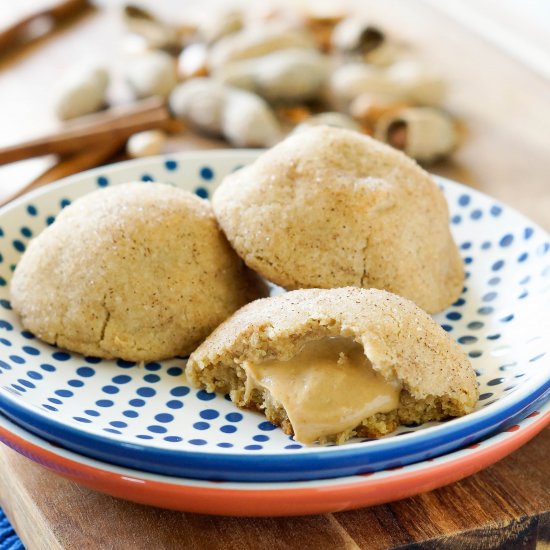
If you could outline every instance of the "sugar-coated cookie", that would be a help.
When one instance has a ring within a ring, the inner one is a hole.
[[[186,369],[187,380],[193,385],[228,394],[239,407],[262,409],[270,421],[281,426],[285,432],[306,443],[318,440],[342,442],[354,435],[373,437],[389,433],[401,424],[415,424],[467,414],[472,411],[478,398],[476,377],[470,362],[453,339],[427,314],[410,301],[386,291],[349,287],[326,290],[304,289],[253,302],[245,306],[223,323],[191,354]]]
[[[232,245],[247,265],[271,281],[287,289],[308,288],[328,288],[350,286],[385,289],[410,299],[428,312],[442,311],[457,299],[463,286],[464,272],[460,254],[450,232],[448,209],[444,196],[430,175],[404,154],[357,132],[333,127],[315,127],[293,135],[262,155],[252,164],[227,176],[213,196],[213,207],[220,224]]]
[[[24,326],[46,342],[87,355],[141,361],[153,360],[190,353],[215,327],[245,303],[266,293],[263,285],[245,266],[232,249],[219,228],[209,203],[183,190],[164,184],[129,183],[96,191],[77,200],[60,213],[54,223],[31,242],[16,268],[11,285],[11,300],[14,310],[20,314]]]

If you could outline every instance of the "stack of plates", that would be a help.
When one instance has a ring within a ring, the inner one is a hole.
[[[518,448],[550,422],[550,373],[548,352],[550,277],[550,243],[548,234],[527,219],[490,198],[453,182],[437,179],[449,203],[453,233],[464,255],[468,278],[461,299],[435,318],[464,348],[477,372],[481,395],[476,411],[466,417],[412,428],[402,427],[392,435],[376,440],[354,439],[341,446],[302,446],[255,412],[237,410],[225,397],[189,388],[183,376],[184,358],[141,365],[124,361],[108,361],[68,353],[41,342],[22,328],[9,303],[8,283],[13,269],[30,238],[40,232],[72,200],[99,187],[135,180],[168,182],[207,197],[226,174],[253,160],[258,153],[245,150],[181,154],[129,162],[80,174],[29,195],[0,211],[0,439],[21,453],[60,474],[101,491],[140,502],[187,511],[223,514],[271,515],[327,512],[384,502],[434,488],[469,475]]]

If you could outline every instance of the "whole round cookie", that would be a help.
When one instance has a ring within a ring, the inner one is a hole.
[[[252,164],[226,177],[213,197],[214,211],[228,239],[247,265],[271,281],[287,289],[353,286],[384,289],[409,298],[428,312],[440,311],[455,301],[462,289],[464,277],[462,261],[450,232],[448,210],[444,196],[429,174],[404,154],[357,132],[332,127],[313,127],[290,137],[262,155]]]
[[[467,414],[472,411],[478,398],[476,377],[471,364],[456,342],[426,313],[409,300],[385,291],[348,287],[332,289],[303,289],[249,303],[223,323],[191,354],[186,369],[187,379],[196,386],[229,394],[232,400],[241,407],[263,409],[268,419],[304,443],[311,443],[317,440],[342,442],[354,435],[373,437],[389,433],[400,424],[415,424]]]
[[[188,354],[220,323],[247,302],[265,294],[265,287],[234,252],[220,230],[209,203],[183,190],[164,184],[129,183],[96,191],[77,200],[60,213],[54,223],[31,242],[16,268],[11,285],[11,303],[25,327],[45,342],[88,355],[139,361],[147,361]]]

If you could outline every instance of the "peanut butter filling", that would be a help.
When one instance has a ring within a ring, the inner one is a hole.
[[[386,380],[374,370],[361,345],[348,338],[340,337],[328,337],[323,339],[308,342],[298,354],[286,361],[270,360],[256,364],[246,363],[242,365],[247,374],[246,399],[254,388],[267,389],[273,398],[284,407],[294,430],[295,439],[305,443],[312,443],[321,438],[352,429],[364,419],[378,413],[384,413],[395,409],[399,406],[400,385]]]

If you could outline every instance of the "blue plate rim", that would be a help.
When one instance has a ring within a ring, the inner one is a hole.
[[[550,379],[545,385],[515,404],[513,408],[501,411],[493,416],[489,424],[480,419],[452,431],[453,438],[438,438],[434,444],[432,434],[425,435],[429,430],[414,433],[420,434],[410,445],[408,454],[395,456],[392,448],[360,447],[340,447],[336,457],[331,453],[321,453],[295,454],[290,461],[288,454],[235,455],[152,448],[132,443],[122,443],[111,438],[94,434],[83,435],[81,431],[57,421],[40,417],[37,424],[35,415],[19,405],[7,404],[0,395],[0,412],[23,428],[49,441],[81,454],[107,462],[136,469],[180,477],[230,481],[287,481],[328,478],[359,474],[408,464],[435,457],[479,440],[522,412],[536,401],[550,398]],[[394,443],[398,440],[402,441],[408,434],[385,440]],[[450,420],[445,425],[454,422]]]

